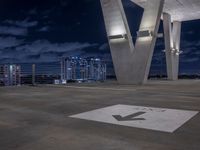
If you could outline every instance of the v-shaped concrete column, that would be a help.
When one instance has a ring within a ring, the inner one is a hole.
[[[129,28],[127,21],[122,4],[121,0],[101,0],[101,3],[108,37],[116,75],[119,83],[126,84],[142,84],[146,82],[148,77],[151,62],[157,36],[158,28],[159,28],[160,20],[163,9],[164,4],[164,0],[148,0],[145,7],[144,12],[137,39],[135,48],[134,48]]]
[[[181,27],[181,22],[177,21],[173,21],[173,27],[171,21],[171,17],[169,14],[165,13],[164,12],[163,17],[164,30],[165,44],[165,51],[166,55],[167,69],[168,79],[171,80],[176,80],[178,79],[179,65],[179,56],[181,52],[180,51],[180,45]]]

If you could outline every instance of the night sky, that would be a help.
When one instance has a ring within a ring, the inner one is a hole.
[[[46,62],[50,63],[59,61],[59,57],[66,56],[97,57],[104,60],[110,65],[112,62],[108,44],[101,8],[99,0],[0,0],[0,63],[23,63]],[[181,47],[182,53],[180,61],[180,69],[181,73],[200,73],[200,20],[185,22],[182,24]],[[125,10],[134,41],[139,26],[143,11],[142,9],[128,0],[122,0],[124,5]],[[165,66],[165,59],[163,51],[164,49],[164,40],[158,38],[152,63],[152,68],[155,70]],[[162,32],[162,23],[161,21],[160,32]]]

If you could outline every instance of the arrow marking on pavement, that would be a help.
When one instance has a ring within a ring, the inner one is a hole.
[[[138,112],[124,117],[123,117],[120,115],[113,115],[114,118],[118,121],[133,121],[146,120],[145,118],[134,118],[137,117],[146,113],[147,112]]]

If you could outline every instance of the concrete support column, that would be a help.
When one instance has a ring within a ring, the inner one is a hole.
[[[131,77],[129,73],[130,69],[131,59],[132,52],[134,48],[131,35],[125,14],[122,4],[121,0],[100,0],[101,2],[106,29],[109,43],[111,52],[116,75],[117,77],[118,82],[124,84],[124,83],[128,83],[130,81]]]
[[[171,80],[176,80],[178,79],[179,65],[179,60],[180,48],[180,44],[181,26],[181,22],[175,21],[173,23],[173,27],[172,29],[171,17],[169,14],[165,13],[164,12],[163,17],[164,30],[165,44],[165,49],[166,55],[167,69],[168,79]]]
[[[134,53],[133,51],[132,68],[133,72],[132,79],[133,77],[132,83],[135,84],[142,84],[146,82],[148,78],[151,63],[156,40],[157,39],[157,35],[160,23],[161,16],[163,11],[164,4],[164,0],[148,0],[144,9],[144,12],[137,38]]]
[[[32,64],[32,83],[33,87],[35,84],[35,80],[36,68],[35,64]]]
[[[173,44],[172,31],[171,16],[169,14],[165,13],[163,13],[163,23],[164,29],[165,45],[165,52],[166,56],[167,72],[168,78],[169,80],[173,80],[174,76],[173,69],[174,71],[173,66],[173,55],[172,50]]]
[[[144,12],[137,39],[135,48],[134,48],[129,28],[127,21],[122,4],[121,0],[100,0],[101,2],[105,23],[112,56],[113,61],[116,75],[119,83],[126,84],[142,84],[146,82],[149,74],[150,67],[155,44],[157,37],[157,33],[159,28],[161,15],[163,11],[164,0],[148,0],[146,3],[146,7],[144,8]]]
[[[181,30],[181,22],[177,21],[174,21],[173,24],[173,31],[172,29],[173,36],[174,48],[175,50],[173,54],[175,55],[173,55],[174,71],[174,78],[172,79],[177,80],[178,80],[179,68],[179,55],[181,54],[180,47]]]

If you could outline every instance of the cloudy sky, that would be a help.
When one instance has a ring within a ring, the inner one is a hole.
[[[105,28],[104,24],[99,0],[0,0],[0,63],[17,63],[48,62],[54,62],[59,61],[59,58],[63,56],[99,57],[111,63],[111,58],[109,48],[107,42]],[[181,56],[181,72],[200,72],[200,20],[189,22],[184,22],[182,28],[182,33],[181,50],[184,52]],[[142,16],[142,9],[132,3],[128,0],[123,0],[124,6],[130,27],[132,33],[134,37],[139,27],[139,23]],[[163,51],[164,47],[163,43],[163,39],[158,39],[152,65],[154,67],[160,67],[162,63],[165,63]],[[162,31],[162,22],[161,27],[160,31]]]

